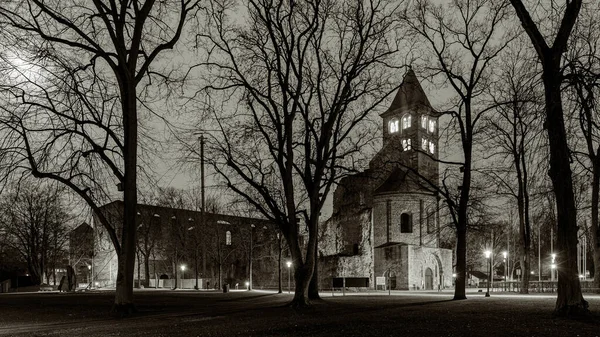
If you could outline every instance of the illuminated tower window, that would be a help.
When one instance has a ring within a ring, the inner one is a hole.
[[[411,139],[403,139],[402,142],[403,151],[406,151],[411,150]]]
[[[405,115],[402,119],[402,128],[403,130],[408,128],[411,127],[411,115]]]
[[[435,132],[436,122],[435,120],[429,120],[429,131],[430,133],[434,133]]]
[[[435,144],[433,142],[429,142],[429,152],[432,154],[436,153],[435,152]]]
[[[427,151],[428,147],[428,142],[426,138],[422,138],[422,150]]]
[[[399,121],[396,119],[392,119],[389,123],[389,132],[392,133],[397,133],[399,130]]]
[[[428,117],[426,115],[422,115],[421,118],[421,127],[425,129],[427,129],[427,125]]]
[[[226,231],[226,245],[229,245],[233,244],[231,242],[231,233],[230,231]]]

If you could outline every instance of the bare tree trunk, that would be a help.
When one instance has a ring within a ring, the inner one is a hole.
[[[577,267],[577,234],[578,228],[576,218],[576,212],[572,181],[572,172],[570,166],[570,154],[567,144],[562,105],[561,92],[560,54],[556,55],[546,55],[552,60],[544,63],[544,79],[548,133],[550,145],[550,176],[556,197],[557,211],[557,249],[558,293],[555,310],[556,315],[566,315],[577,314],[582,311],[587,311],[588,303],[583,298],[581,290]]]
[[[137,175],[137,124],[136,89],[134,81],[126,81],[126,84],[121,83],[121,98],[123,110],[124,144],[124,181],[123,185],[124,189],[124,213],[121,240],[121,249],[118,255],[118,266],[116,284],[115,300],[112,311],[122,315],[126,315],[136,311],[133,302],[133,285],[136,245],[136,237]],[[124,74],[121,76],[136,76],[129,74]]]
[[[467,261],[466,257],[467,247],[467,229],[468,219],[467,215],[469,195],[471,182],[471,162],[472,142],[463,142],[463,148],[465,159],[464,164],[464,168],[460,198],[458,208],[458,222],[455,223],[456,229],[456,269],[457,277],[455,281],[455,291],[453,299],[458,300],[466,299],[466,295]],[[472,140],[472,129],[469,127],[467,137]],[[470,116],[470,108],[467,108],[467,116]]]
[[[144,256],[144,260],[145,276],[144,285],[147,289],[149,286],[150,275],[149,266],[149,255],[151,254],[148,254]]]
[[[281,266],[282,260],[282,237],[279,232],[278,235],[278,246],[279,250],[278,255],[278,293],[282,293],[282,264]]]
[[[591,221],[592,243],[594,248],[593,252],[594,274],[594,281],[593,281],[596,292],[600,292],[600,232],[598,226],[599,215],[598,212],[598,207],[600,191],[600,168],[598,163],[594,163],[593,166],[592,198],[591,215]],[[583,247],[583,249],[587,249],[587,247]],[[584,274],[585,276],[585,269]]]

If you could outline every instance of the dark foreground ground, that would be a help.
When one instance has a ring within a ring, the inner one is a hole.
[[[300,310],[284,307],[292,295],[253,291],[238,291],[225,294],[217,292],[140,291],[134,294],[139,313],[129,318],[118,319],[108,316],[114,296],[113,292],[0,294],[0,336],[255,336],[504,336],[600,336],[600,296],[587,296],[594,317],[586,320],[553,319],[551,315],[556,300],[551,296],[531,295],[527,296],[494,294],[488,299],[480,293],[470,294],[467,301],[451,301],[452,293],[429,293],[364,294],[341,297],[324,294],[323,300],[315,302],[311,308]]]

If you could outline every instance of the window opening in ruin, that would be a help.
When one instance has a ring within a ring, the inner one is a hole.
[[[412,217],[410,214],[406,213],[402,213],[401,216],[401,226],[400,224],[401,233],[412,233],[413,231],[412,221]]]

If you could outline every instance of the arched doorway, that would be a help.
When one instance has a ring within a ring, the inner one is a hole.
[[[426,268],[425,273],[425,290],[433,290],[433,273],[431,269],[430,268]]]

